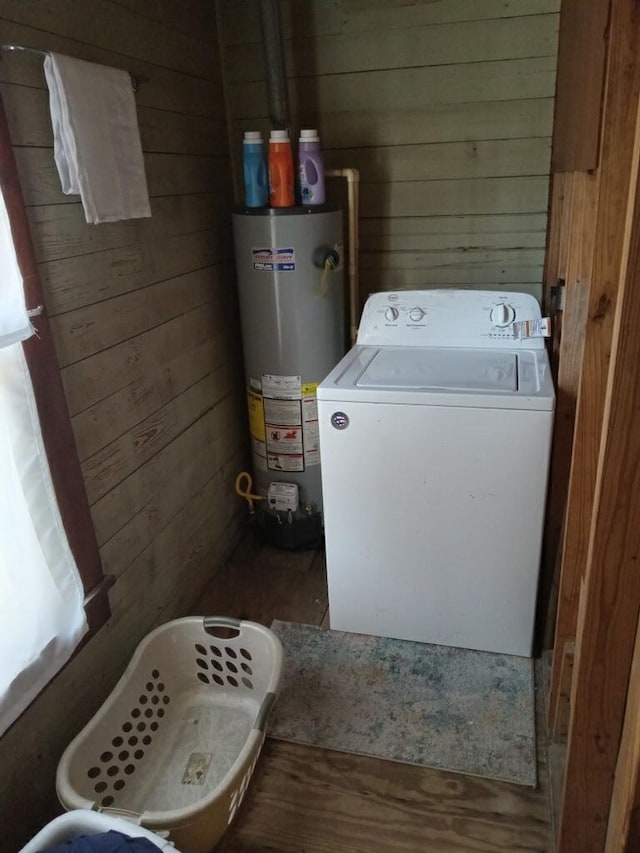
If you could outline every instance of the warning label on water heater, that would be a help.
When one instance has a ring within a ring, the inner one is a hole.
[[[316,391],[318,383],[301,383],[301,375],[284,375],[262,374],[260,381],[251,380],[248,393],[251,433],[254,443],[254,464],[263,469],[288,472],[302,472],[308,467],[320,464]],[[261,392],[257,391],[258,384]]]
[[[292,247],[283,248],[270,247],[266,248],[252,248],[252,258],[254,270],[271,272],[278,271],[294,271],[296,266],[295,259],[295,249]]]

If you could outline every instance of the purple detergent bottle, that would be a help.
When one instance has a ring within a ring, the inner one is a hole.
[[[302,129],[300,133],[298,152],[300,187],[302,205],[320,205],[325,203],[324,166],[317,129]]]

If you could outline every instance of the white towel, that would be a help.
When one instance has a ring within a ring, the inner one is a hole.
[[[64,194],[80,194],[87,222],[96,223],[151,216],[144,164],[131,79],[126,71],[55,54],[45,58],[44,69],[50,95],[50,107],[54,138],[54,154]]]

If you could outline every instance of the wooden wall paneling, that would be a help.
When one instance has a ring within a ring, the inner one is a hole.
[[[373,111],[383,113],[397,112],[400,103],[403,111],[432,108],[444,104],[467,104],[553,97],[555,77],[555,56],[550,56],[469,63],[459,63],[405,68],[359,71],[316,77],[294,77],[289,79],[289,94],[292,110],[296,113],[304,113],[310,103],[323,115],[334,112],[341,112],[368,106]],[[230,84],[234,99],[244,115],[256,117],[266,116],[266,82],[260,79]],[[365,93],[373,90],[376,94],[375,102],[366,102]],[[499,127],[495,136],[499,138]]]
[[[354,166],[360,173],[363,290],[429,286],[498,286],[527,290],[539,298],[543,264],[533,251],[544,245],[548,199],[548,181],[555,81],[558,2],[523,0],[503,6],[493,2],[357,4],[315,0],[302,21],[294,3],[281,3],[293,127],[318,126],[328,167]],[[243,131],[257,129],[268,132],[269,121],[262,59],[258,4],[220,0],[231,118],[232,149],[237,165]],[[424,247],[402,229],[406,222],[427,237]],[[519,235],[511,220],[529,217],[530,226]],[[484,238],[483,222],[489,224],[490,241]],[[453,226],[449,231],[442,225],[448,218]]]
[[[481,4],[470,0],[450,0],[446,3],[419,2],[408,5],[403,2],[386,2],[382,0],[371,2],[364,0],[342,0],[342,8],[343,32],[428,25],[487,19],[494,19],[539,15],[557,12],[559,8],[558,0],[512,0],[507,4],[498,0],[485,0]]]
[[[197,30],[189,37],[168,26],[166,22],[156,22],[121,9],[116,16],[112,4],[103,0],[83,0],[83,14],[77,14],[77,4],[70,0],[58,0],[54,3],[25,4],[19,0],[2,0],[2,18],[7,21],[29,26],[87,45],[92,45],[142,59],[154,65],[173,69],[207,79],[214,76],[216,53],[207,49],[206,43],[197,37]],[[22,61],[30,61],[27,56]]]
[[[216,455],[213,440],[205,449],[194,453],[193,460],[184,464],[180,471],[174,473],[172,478],[157,479],[159,490],[152,496],[147,496],[147,500],[135,514],[100,547],[104,565],[113,567],[123,577],[142,553],[155,541],[158,548],[163,544],[158,538],[183,508],[193,502],[200,512],[203,490],[211,479],[211,472]],[[202,429],[192,428],[189,438],[198,438],[203,434]],[[207,416],[209,433],[211,424],[220,421],[220,416]],[[165,460],[175,457],[176,453],[170,445],[169,452],[162,455]],[[225,404],[219,404],[220,414],[225,414]]]
[[[548,179],[544,177],[524,177],[492,178],[384,183],[368,183],[365,176],[361,176],[361,204],[367,215],[395,217],[421,215],[425,216],[483,214],[524,213],[547,210]]]
[[[635,109],[640,91],[640,66],[637,61],[640,49],[640,14],[631,0],[614,0],[606,87],[598,197],[587,321],[584,329],[583,364],[578,393],[562,551],[561,571],[558,585],[558,606],[556,618],[552,683],[551,708],[556,704],[562,653],[565,642],[575,638],[579,591],[586,565],[595,488],[598,452],[601,433],[613,327],[613,319],[624,254],[624,233],[636,135]]]
[[[8,98],[8,120],[28,197],[28,217],[62,368],[64,388],[92,502],[90,513],[104,566],[118,578],[111,595],[112,618],[0,742],[0,787],[3,792],[0,851],[16,851],[57,808],[52,780],[61,751],[113,686],[138,640],[158,622],[185,613],[237,541],[246,509],[232,494],[236,471],[246,466],[247,443],[229,212],[233,203],[214,6],[204,0],[150,0],[149,4],[122,0],[53,0],[30,4],[7,0],[0,11],[2,41],[26,44],[129,70],[142,81],[135,98],[151,196],[152,218],[88,226],[77,198],[61,194],[54,164],[48,102],[41,61],[25,55],[3,55],[0,65],[0,90]],[[24,774],[25,762],[31,762],[32,774]]]
[[[146,548],[155,541],[185,504],[185,494],[188,503],[192,500],[199,502],[199,494],[209,481],[216,462],[226,462],[244,442],[243,431],[228,427],[229,421],[240,414],[236,398],[230,394],[218,403],[181,436],[114,489],[92,508],[97,530],[102,541],[100,548],[104,565],[117,574],[123,574]],[[189,460],[184,461],[184,450],[190,446],[195,447]],[[224,501],[231,509],[235,511],[235,501]],[[122,499],[126,507],[124,511],[117,504],[118,499]],[[180,468],[171,469],[166,466],[180,462]]]
[[[375,183],[424,181],[454,179],[458,180],[509,177],[549,175],[550,140],[544,137],[535,139],[503,140],[489,140],[447,143],[431,143],[423,145],[381,146],[364,148],[330,149],[325,153],[326,166],[339,168],[341,163],[348,162]]]
[[[495,250],[466,248],[461,250],[416,252],[409,251],[397,252],[368,252],[362,265],[363,269],[421,270],[427,274],[432,269],[440,269],[467,262],[470,266],[493,265],[535,267],[539,270],[543,266],[544,250],[540,248],[519,248]]]
[[[472,265],[461,258],[461,262],[456,265],[428,270],[420,269],[381,269],[373,258],[360,265],[364,279],[362,283],[363,295],[376,291],[446,287],[470,287],[489,290],[516,290],[528,293],[541,300],[541,285],[542,265],[529,267],[513,266],[501,266],[497,268],[490,265]]]
[[[568,173],[563,176],[561,184],[561,190],[563,197],[561,209],[562,221],[560,227],[558,252],[557,263],[557,279],[565,280],[567,275],[567,267],[569,255],[569,246],[571,238],[572,228],[573,196],[574,186],[576,177],[574,173]]]
[[[144,150],[167,154],[183,154],[206,155],[226,144],[226,129],[222,119],[163,110],[152,107],[139,106],[137,111],[141,142]],[[48,96],[46,91],[32,88],[29,93],[29,102],[25,101],[24,87],[2,82],[0,88],[6,107],[7,115],[12,131],[11,135],[15,145],[23,146],[53,146],[51,123],[48,113]]]
[[[558,64],[560,71],[557,82],[553,156],[553,170],[565,172],[594,170],[598,165],[602,101],[606,60],[606,40],[611,0],[591,0],[587,3],[577,0],[561,0],[560,29],[558,52]]]
[[[32,233],[37,244],[37,258],[39,262],[62,260],[80,255],[87,255],[110,249],[130,248],[139,243],[156,243],[182,235],[214,228],[228,227],[228,204],[224,196],[212,193],[158,197],[152,200],[152,218],[143,220],[132,220],[110,223],[104,228],[87,229],[80,203],[64,205],[38,205],[30,207],[27,212]]]
[[[143,149],[148,152],[207,155],[226,144],[226,130],[224,121],[220,118],[161,109],[139,105],[137,109],[138,121]],[[44,89],[6,83],[0,83],[0,87],[12,131],[12,138],[16,146],[31,146],[51,147],[53,143],[52,129],[48,111],[48,92]]]
[[[556,51],[558,19],[556,14],[549,14],[445,24],[434,26],[360,31],[356,39],[353,32],[316,38],[298,38],[285,42],[285,58],[289,71],[295,76],[334,74],[406,67],[422,67],[428,56],[428,64],[435,65],[514,59],[530,56],[553,56]],[[236,45],[228,54],[228,71],[230,83],[255,79],[254,70],[260,58],[261,44]]]
[[[546,245],[543,285],[543,302],[547,312],[552,311],[552,289],[564,276],[566,269],[566,253],[568,245],[569,217],[572,180],[572,174],[556,172],[550,176],[550,191],[549,214],[547,226]],[[557,371],[557,363],[560,340],[561,314],[557,322],[555,317],[552,330],[551,353],[552,369],[555,375]]]
[[[111,50],[63,37],[56,33],[8,20],[0,16],[3,34],[3,43],[17,43],[44,50],[55,51],[86,60],[125,69],[137,76],[144,83],[136,94],[136,102],[139,106],[150,107],[173,112],[224,118],[223,94],[215,78],[215,59],[208,79],[151,63],[138,58],[137,54],[124,54],[119,51],[119,44],[115,41]],[[45,82],[42,67],[42,61],[32,56],[18,53],[5,53],[0,64],[0,81],[32,88],[45,89]],[[13,4],[16,9],[27,8],[24,3]],[[120,26],[126,26],[125,19],[119,19]],[[59,0],[53,0],[51,6],[55,7]],[[41,4],[34,4],[31,8],[40,8]],[[210,51],[211,58],[215,58],[215,51]]]
[[[605,853],[633,853],[640,848],[640,622],[636,634],[622,735],[615,773],[613,790],[607,828]]]
[[[463,216],[380,218],[367,218],[362,220],[360,226],[360,247],[368,252],[383,248],[388,244],[396,251],[424,252],[429,251],[443,252],[467,247],[472,250],[486,250],[532,248],[545,249],[544,227],[546,218],[544,213],[536,214],[507,214],[475,216],[471,215]]]
[[[80,412],[75,417],[73,423],[79,457],[82,462],[103,448],[154,412],[166,405],[173,399],[209,374],[225,364],[228,359],[228,343],[225,335],[210,337],[208,328],[206,339],[197,344],[190,340],[188,344],[182,346],[179,354],[172,358],[164,357],[134,378],[127,377],[123,387]],[[211,313],[199,307],[192,314],[208,319]]]
[[[567,641],[563,648],[557,700],[549,726],[553,738],[557,741],[564,741],[568,733],[570,717],[570,700],[575,654],[575,641]]]
[[[612,53],[619,55],[630,91],[622,104],[616,98],[623,86],[619,81],[605,114],[599,215],[610,188],[608,171],[609,121],[622,132],[615,150],[627,164],[623,177],[630,186],[617,188],[627,202],[618,230],[617,265],[610,270],[611,277],[619,280],[611,342],[611,363],[605,388],[602,440],[597,431],[590,438],[592,452],[599,453],[592,505],[592,516],[577,634],[562,812],[558,837],[560,851],[587,853],[603,850],[617,756],[619,750],[640,602],[640,576],[637,570],[640,536],[637,520],[640,513],[640,341],[637,330],[640,319],[640,197],[637,184],[640,143],[638,84],[640,80],[639,46],[640,32],[640,11],[631,0],[614,0],[612,18]],[[601,257],[597,231],[592,289],[598,280],[596,273]],[[607,86],[617,77],[614,59]],[[584,378],[588,376],[586,341]],[[610,200],[610,217],[616,209]],[[587,395],[583,384],[581,400]],[[616,220],[608,218],[609,228]]]
[[[221,316],[226,308],[231,308],[227,294],[221,294],[219,298],[198,306],[194,309],[98,353],[87,359],[82,359],[66,367],[63,372],[63,380],[72,416],[91,411],[97,405],[124,389],[132,387],[132,395],[137,395],[137,388],[144,388],[145,384],[156,371],[164,371],[171,361],[186,354],[209,338],[221,336],[228,342],[220,327],[225,321]],[[230,323],[230,331],[237,331],[235,324]],[[78,422],[75,416],[74,425]]]
[[[180,275],[214,267],[217,259],[224,254],[231,237],[231,227],[226,223],[222,227],[167,237],[163,240],[135,244],[126,248],[110,249],[90,255],[78,255],[40,264],[40,274],[48,289],[47,308],[51,317],[76,310],[144,288],[151,287]]]
[[[472,103],[438,103],[421,108],[387,110],[379,112],[371,108],[337,110],[318,115],[314,108],[308,105],[303,116],[294,112],[292,118],[297,126],[315,119],[322,129],[322,145],[327,150],[378,145],[398,145],[495,138],[496,133],[506,138],[544,137],[550,140],[553,115],[552,93],[548,98]],[[236,138],[241,140],[244,130],[256,129],[267,130],[269,123],[265,109],[263,116],[236,117]]]
[[[212,283],[211,268],[207,267],[122,294],[114,298],[56,316],[51,322],[59,353],[59,364],[63,366],[91,355],[205,303]]]
[[[182,572],[181,567],[189,562],[193,554],[209,547],[222,535],[234,512],[233,502],[227,502],[227,509],[222,509],[212,520],[209,508],[221,491],[231,492],[234,477],[230,477],[225,469],[221,468],[192,499],[183,504],[178,512],[156,538],[132,563],[113,588],[111,598],[117,620],[139,619],[145,624],[153,623],[158,606],[165,606],[182,582],[190,583],[189,572]],[[144,594],[151,585],[157,593],[155,602]],[[196,594],[202,590],[204,583],[200,582],[196,588]]]
[[[119,437],[86,460],[82,466],[89,500],[94,502],[105,494],[197,421],[221,399],[231,392],[234,377],[229,364],[224,364],[215,371],[208,374],[180,394],[136,424],[125,434]]]
[[[586,173],[573,173],[570,203],[565,210],[566,258],[559,271],[559,277],[564,281],[563,294],[563,309],[554,314],[554,342],[558,344],[554,352],[556,404],[545,527],[540,620],[545,620],[544,646],[548,648],[552,646],[554,619],[558,588],[557,579],[570,471],[577,402],[581,378],[585,328],[587,321],[598,195],[598,176]],[[556,705],[551,704],[553,726]],[[555,697],[557,682],[551,692]],[[558,679],[558,668],[553,678]]]
[[[280,6],[282,27],[285,38],[291,38],[294,31],[300,36],[321,36],[333,33],[363,32],[369,30],[383,31],[387,29],[428,26],[451,23],[558,12],[559,5],[558,0],[511,0],[507,6],[502,0],[485,0],[481,4],[474,0],[450,0],[445,4],[422,0],[408,5],[404,2],[369,2],[365,0],[341,0],[337,9],[336,0],[316,0],[308,5],[307,14],[301,18],[297,13],[296,0],[281,0]],[[259,42],[261,37],[260,22],[257,4],[231,2],[224,5],[224,24],[229,34],[229,45]]]
[[[138,0],[110,0],[113,14],[118,14],[118,7],[122,7],[145,19],[158,21],[167,26],[192,38],[196,37],[209,46],[216,43],[216,23],[215,18],[211,13],[210,4],[202,4],[191,2],[186,4],[181,0],[146,0],[142,3]]]
[[[155,504],[152,497],[178,485],[188,488],[192,482],[189,477],[193,464],[202,464],[209,473],[216,465],[217,459],[210,455],[217,435],[234,422],[234,416],[239,416],[237,397],[232,395],[225,398],[155,455],[93,504],[91,510],[100,548],[141,512],[146,513]],[[236,428],[237,436],[244,441],[244,431]],[[175,472],[185,470],[185,480]],[[227,502],[227,495],[222,494],[220,503]],[[153,523],[149,529],[157,530]],[[236,507],[240,504],[232,501]]]
[[[224,166],[227,159],[223,156],[206,156],[145,153],[145,165],[149,194],[152,200],[156,196],[185,195],[203,192],[219,193],[225,199],[231,190],[230,176]],[[24,186],[25,203],[29,206],[36,204],[73,204],[77,202],[76,198],[62,193],[55,163],[52,159],[50,149],[23,148],[16,151],[19,173]]]

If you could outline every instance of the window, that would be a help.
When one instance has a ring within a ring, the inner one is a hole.
[[[44,315],[35,320],[38,335],[33,335],[25,306],[43,305],[42,294],[4,111],[0,100],[0,419],[0,734],[8,727],[64,665],[88,630],[98,628],[110,614],[96,543],[48,321]]]

